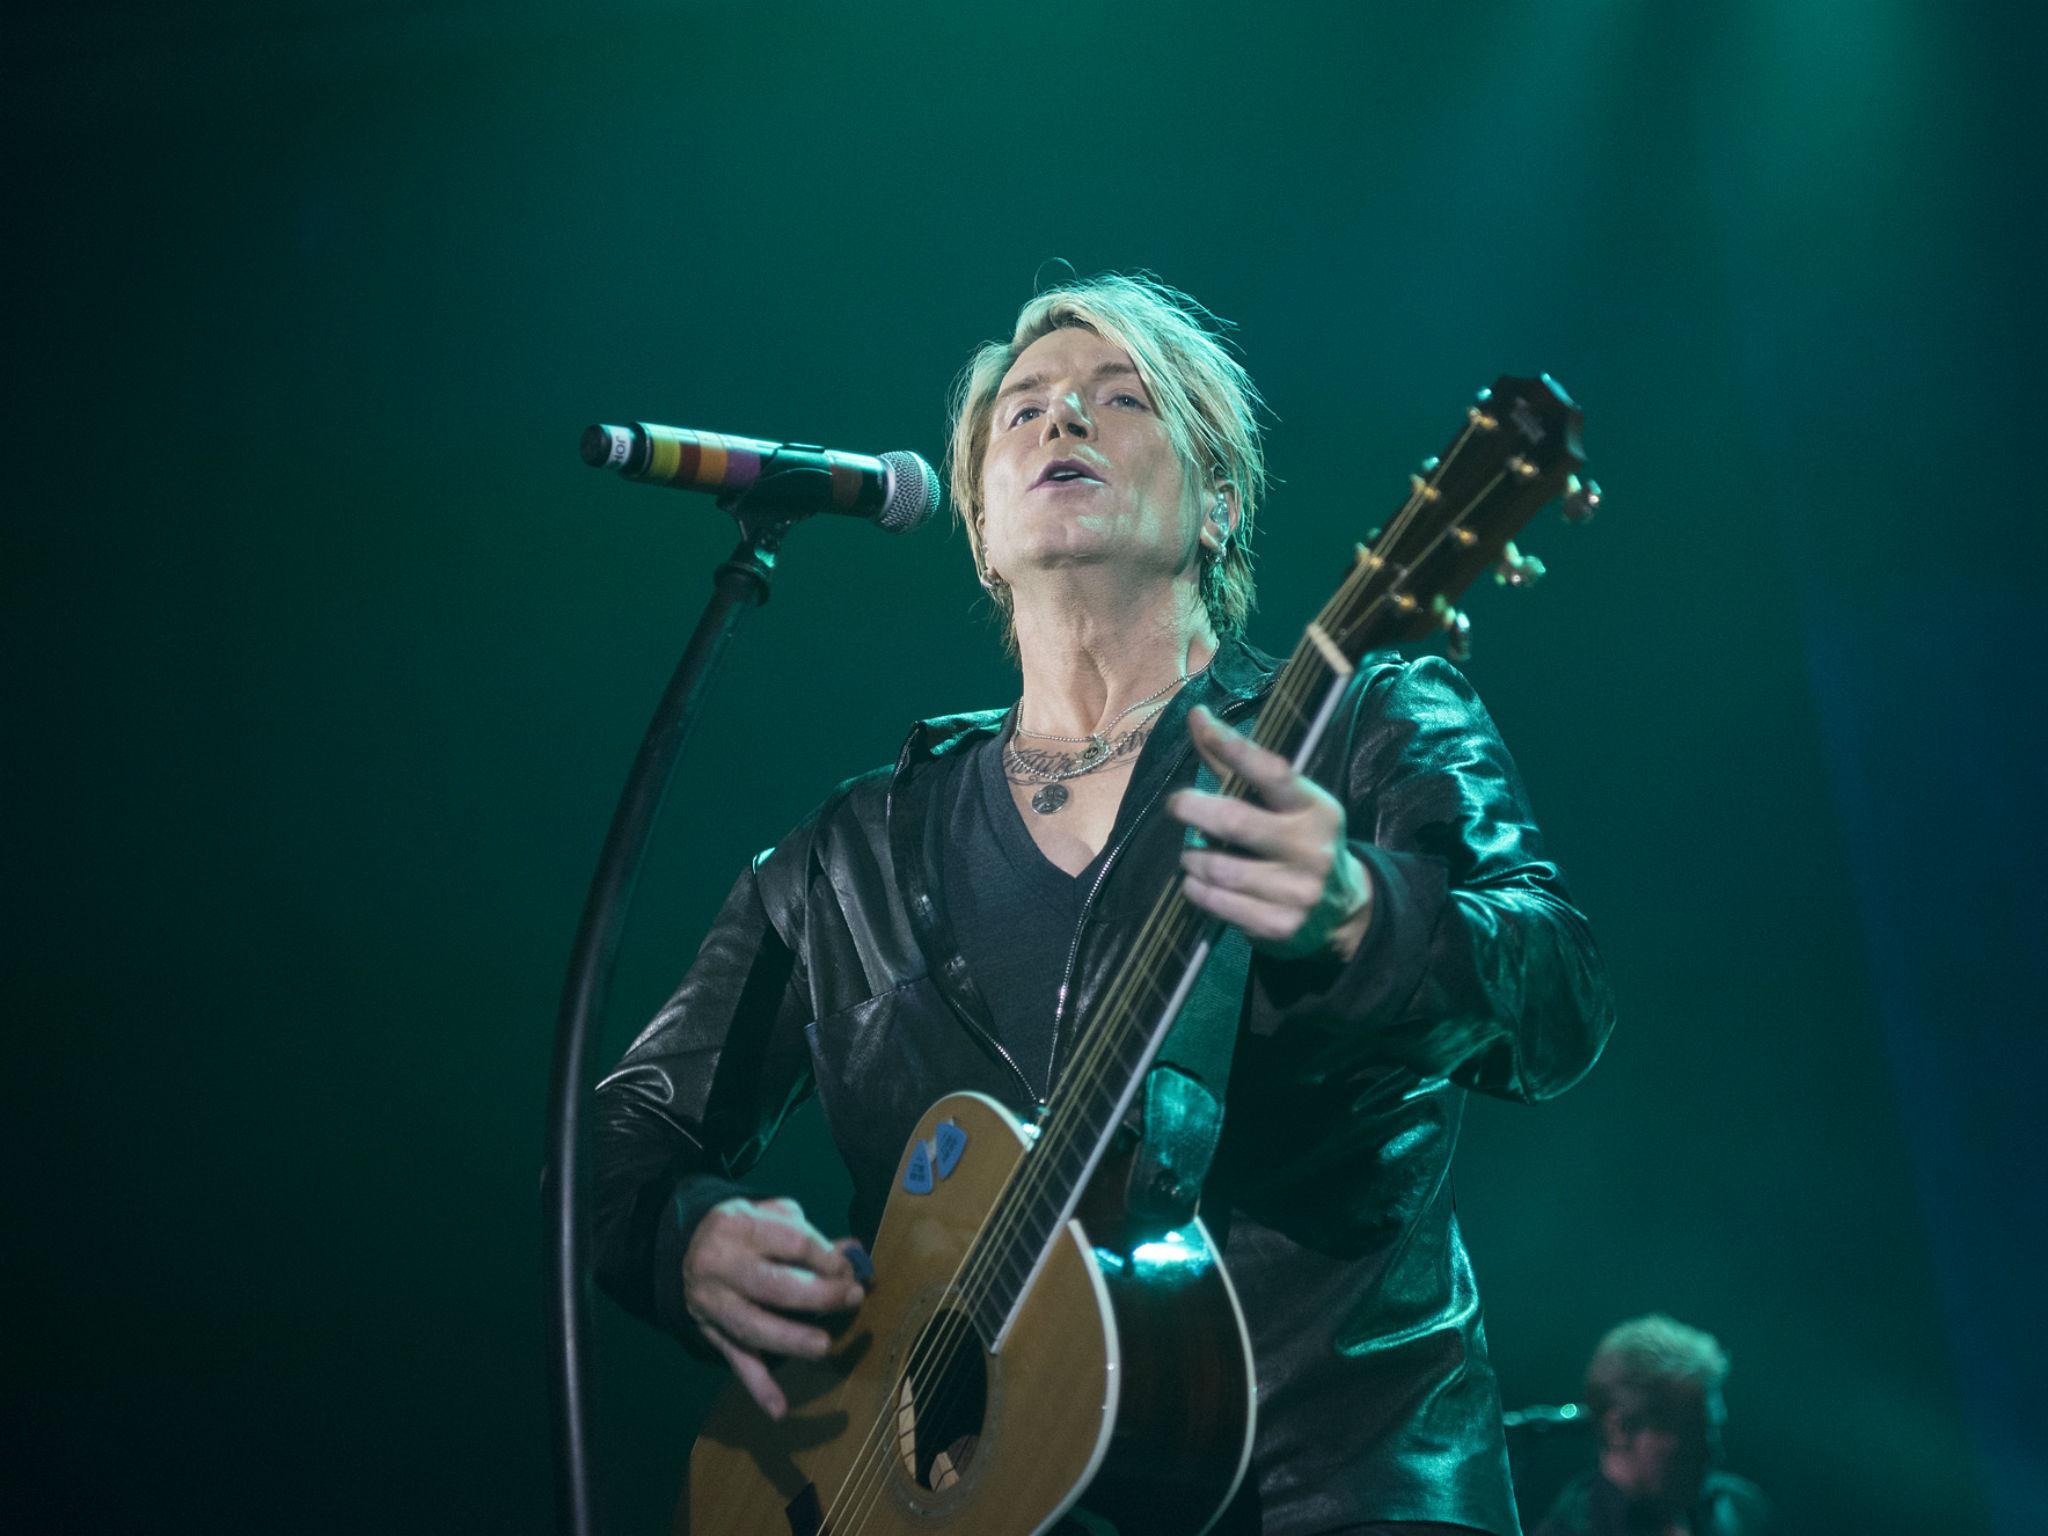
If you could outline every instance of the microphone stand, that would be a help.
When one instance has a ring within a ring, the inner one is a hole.
[[[747,608],[766,603],[780,541],[797,519],[748,509],[745,493],[718,503],[738,521],[742,538],[714,574],[714,590],[648,726],[607,832],[577,930],[558,1014],[548,1106],[548,1156],[543,1183],[549,1287],[549,1332],[558,1530],[566,1536],[596,1536],[595,1502],[589,1466],[588,1407],[589,1334],[586,1284],[589,1238],[582,1197],[587,1178],[583,1113],[592,1057],[632,888],[668,784],[706,692],[709,678]]]

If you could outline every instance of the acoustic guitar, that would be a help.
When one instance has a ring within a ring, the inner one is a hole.
[[[719,1395],[691,1456],[674,1530],[692,1536],[1033,1536],[1078,1506],[1129,1532],[1197,1536],[1215,1522],[1246,1474],[1256,1422],[1255,1365],[1232,1284],[1200,1218],[1168,1232],[1140,1229],[1125,1207],[1120,1125],[1222,928],[1183,898],[1177,880],[1162,893],[1116,977],[1084,1021],[1069,1069],[1036,1124],[979,1094],[952,1094],[926,1111],[902,1157],[872,1252],[878,1280],[823,1360],[787,1360],[775,1372],[790,1412],[773,1422],[735,1382]],[[1371,651],[1445,635],[1453,657],[1463,655],[1469,626],[1454,602],[1487,569],[1510,586],[1530,583],[1543,569],[1510,542],[1541,505],[1562,492],[1569,521],[1591,516],[1600,492],[1579,477],[1581,413],[1548,376],[1501,379],[1480,397],[1440,456],[1424,461],[1398,511],[1357,555],[1279,675],[1251,734],[1300,766],[1317,748],[1360,658]],[[1233,774],[1219,792],[1242,797],[1248,786]]]

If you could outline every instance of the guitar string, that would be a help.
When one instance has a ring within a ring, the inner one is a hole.
[[[1085,1105],[1093,1095],[1079,1087],[1097,1088],[1103,1059],[1114,1051],[1132,1005],[1145,1001],[1144,993],[1159,993],[1148,972],[1192,937],[1202,923],[1185,921],[1197,911],[1186,901],[1178,876],[1162,893],[1142,929],[1133,956],[1089,1032],[1062,1107]],[[1055,1176],[1047,1160],[1022,1159],[998,1195],[998,1221],[976,1234],[940,1297],[957,1297],[962,1315],[956,1325],[950,1308],[929,1320],[906,1360],[904,1375],[915,1389],[918,1363],[946,1357],[972,1322],[972,1311],[992,1293],[997,1256],[1039,1191],[1010,1190],[1011,1182],[1046,1184]],[[1357,597],[1349,588],[1369,585],[1374,577],[1393,569],[1389,564],[1358,561],[1316,621],[1333,637],[1351,634],[1364,625],[1391,594],[1378,594],[1347,623],[1338,620],[1333,612]],[[1290,696],[1313,688],[1324,681],[1305,668],[1298,687],[1286,680],[1254,724],[1253,739],[1258,741],[1270,719],[1281,728],[1270,734],[1282,736],[1300,721],[1299,700]],[[884,1455],[876,1462],[871,1443],[886,1432],[902,1383],[897,1382],[855,1462],[869,1462],[883,1478],[874,1495],[884,1491],[889,1463],[884,1439]],[[1412,569],[1433,554],[1447,532],[1484,500],[1504,476],[1499,474],[1450,518],[1406,569]],[[1397,542],[1430,499],[1420,485],[1377,543],[1387,545]],[[1470,421],[1441,460],[1427,489],[1435,489],[1477,429]],[[1069,1115],[1057,1110],[1040,1139],[1055,1142],[1083,1111],[1078,1107]],[[915,1411],[939,1416],[959,1388],[944,1386],[948,1374],[941,1365],[941,1395],[928,1410],[922,1405]],[[1233,770],[1218,788],[1226,796],[1242,797],[1248,782]],[[831,1503],[838,1507],[851,1481],[867,1482],[867,1477],[851,1470]],[[854,1497],[865,1506],[852,1530],[862,1527],[873,1501],[858,1489]],[[1309,643],[1305,633],[1287,670],[1291,676]],[[1019,1181],[1018,1171],[1043,1176]],[[1310,653],[1308,659],[1321,660],[1320,654]],[[979,1281],[980,1296],[971,1295]],[[1272,741],[1259,741],[1270,750]]]
[[[1158,990],[1146,977],[1154,961],[1162,956],[1159,952],[1170,952],[1186,941],[1200,924],[1191,925],[1183,920],[1193,914],[1193,909],[1185,902],[1179,883],[1176,879],[1162,894],[1141,934],[1140,948],[1154,953],[1122,974],[1130,981],[1112,1005],[1106,1000],[1101,1027],[1089,1030],[1091,1050],[1084,1052],[1084,1062],[1077,1062],[1077,1080],[1084,1082],[1094,1073],[1101,1058],[1109,1053],[1115,1042],[1115,1036],[1128,1019],[1118,1017],[1132,1002],[1141,1000],[1143,992]],[[957,1284],[975,1259],[986,1253],[991,1256],[990,1261],[974,1267],[985,1270],[993,1268],[993,1256],[1000,1247],[1000,1241],[994,1240],[1001,1229],[1000,1224],[979,1234],[941,1295],[959,1294],[967,1316],[956,1326],[941,1326],[935,1336],[932,1325],[941,1321],[936,1317],[927,1323],[924,1336],[913,1349],[905,1374],[914,1390],[916,1382],[916,1365],[920,1353],[928,1363],[933,1355],[943,1357],[950,1353],[959,1333],[971,1322],[971,1314],[977,1300],[966,1295],[972,1283]],[[1326,631],[1337,630],[1348,635],[1365,624],[1380,605],[1389,599],[1390,594],[1381,593],[1358,614],[1352,623],[1339,623],[1328,611],[1338,606],[1349,587],[1363,577],[1361,584],[1369,584],[1371,577],[1387,567],[1361,563],[1339,588],[1339,593],[1324,610],[1330,621],[1324,624]],[[1504,476],[1497,474],[1485,488],[1452,517],[1411,565],[1418,565],[1432,553],[1452,527],[1490,494]],[[1283,697],[1289,690],[1283,688],[1260,717],[1254,728],[1254,740],[1268,719],[1277,715],[1290,728],[1298,717],[1294,699]],[[950,1406],[950,1399],[957,1388],[945,1389],[946,1376],[941,1375],[942,1390],[939,1398],[928,1410],[919,1409],[920,1416],[927,1410],[936,1417],[942,1413],[941,1405]],[[1006,1180],[1004,1190],[999,1193],[998,1200],[1004,1208],[998,1216],[1022,1209],[1023,1199],[1011,1200],[1008,1186],[1011,1180]],[[1395,519],[1391,536],[1380,541],[1386,543],[1398,538],[1406,522],[1412,520],[1411,508],[1404,508],[1402,517]],[[1224,794],[1238,793],[1247,787],[1241,776],[1233,772],[1222,787]],[[1462,448],[1472,429],[1469,425],[1440,469],[1438,479],[1458,448]],[[888,1463],[885,1458],[876,1469],[884,1476],[883,1486],[873,1490],[878,1497],[886,1485]],[[1042,1184],[1051,1178],[1050,1158],[1033,1169],[1046,1168],[1046,1177],[1034,1181]],[[1311,672],[1304,676],[1303,687],[1313,687],[1318,681]],[[1066,1101],[1070,1103],[1085,1103],[1089,1095],[1077,1094]],[[885,1430],[888,1414],[887,1409],[876,1426],[876,1430]],[[1147,945],[1144,936],[1148,932],[1156,934],[1156,942]],[[1177,908],[1168,908],[1174,897],[1183,897]],[[863,1509],[858,1525],[864,1525],[868,1510]],[[864,1448],[858,1460],[867,1460],[870,1453]],[[862,1504],[872,1507],[872,1499],[860,1498]],[[1298,654],[1307,643],[1306,636],[1297,649]],[[1013,1227],[1021,1221],[1021,1216],[1007,1224]],[[1417,503],[1427,499],[1418,494]],[[982,1300],[990,1287],[984,1286]],[[841,1492],[845,1492],[846,1484],[842,1481]],[[951,1325],[953,1319],[947,1318],[944,1322]],[[835,1495],[834,1504],[840,1502],[839,1496]],[[1056,1114],[1055,1125],[1061,1118]],[[899,1394],[892,1390],[892,1398]],[[932,1347],[920,1349],[924,1344]],[[1320,615],[1318,622],[1325,622]]]
[[[1115,1038],[1128,1019],[1118,1017],[1146,991],[1158,991],[1146,977],[1153,963],[1185,942],[1193,930],[1185,920],[1194,910],[1186,903],[1178,879],[1165,889],[1141,933],[1140,943],[1131,968],[1122,973],[1128,984],[1106,1001],[1100,1027],[1089,1030],[1089,1046],[1076,1066],[1076,1081],[1094,1087],[1088,1080],[1096,1075],[1101,1059],[1113,1049]],[[1022,1224],[1022,1214],[1005,1223],[1000,1221],[976,1236],[941,1296],[959,1296],[965,1315],[956,1325],[950,1317],[929,1320],[922,1338],[914,1345],[904,1373],[915,1390],[918,1363],[949,1355],[960,1334],[971,1322],[971,1314],[978,1301],[985,1300],[992,1285],[984,1282],[979,1299],[969,1295],[975,1282],[985,1279],[980,1273],[961,1284],[968,1269],[992,1270],[998,1253],[1009,1234],[1002,1229]],[[1388,567],[1361,561],[1353,569],[1318,619],[1327,632],[1335,628],[1347,633],[1364,623],[1388,595],[1377,596],[1351,624],[1340,624],[1331,610],[1349,600],[1348,588],[1366,585]],[[1254,739],[1265,733],[1261,729],[1270,719],[1290,729],[1298,721],[1297,700],[1286,695],[1302,690],[1282,688],[1254,726]],[[1403,508],[1380,543],[1394,543],[1428,498],[1418,489],[1409,506]],[[1013,1193],[1007,1186],[1016,1179],[1015,1169],[999,1195],[999,1218],[1025,1209],[1029,1198],[1035,1198],[1036,1190],[1028,1197],[1022,1188]],[[900,1396],[901,1382],[892,1386],[890,1397],[867,1440],[872,1443],[878,1432],[885,1434],[891,1413],[900,1413],[893,1401]],[[873,1490],[876,1497],[884,1490],[889,1463],[886,1453],[877,1466],[871,1446],[864,1446],[855,1463],[868,1462],[882,1477],[882,1485]],[[1437,479],[1441,479],[1473,430],[1471,423],[1439,466]],[[942,1388],[940,1399],[929,1406],[919,1405],[918,1414],[939,1417],[953,1393]],[[1222,788],[1224,794],[1239,793],[1247,787],[1241,776],[1233,772]],[[1074,1116],[1061,1117],[1056,1111],[1053,1125],[1047,1127],[1049,1139],[1070,1125]],[[1027,1182],[1042,1184],[1051,1180],[1050,1158],[1029,1168],[1030,1173],[1045,1169],[1044,1177]],[[1446,523],[1446,530],[1472,508],[1487,493],[1483,492]],[[1412,564],[1421,564],[1441,541],[1442,531]],[[1085,1092],[1063,1096],[1069,1104],[1084,1104],[1089,1097]],[[1311,673],[1304,674],[1301,688],[1314,687],[1319,680]],[[863,1489],[854,1493],[859,1503],[872,1508],[872,1502]],[[832,1504],[838,1506],[848,1488],[844,1481]],[[864,1525],[868,1509],[863,1508],[855,1528]],[[1297,656],[1308,645],[1306,634],[1297,647]],[[989,1257],[980,1265],[972,1262],[985,1254]],[[1175,910],[1172,905],[1174,897],[1182,897]],[[858,1482],[867,1483],[866,1476],[858,1476]],[[935,1333],[932,1324],[941,1324]]]

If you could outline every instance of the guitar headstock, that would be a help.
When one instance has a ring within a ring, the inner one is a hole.
[[[1525,586],[1543,575],[1543,563],[1514,549],[1513,538],[1546,502],[1563,495],[1567,520],[1584,522],[1600,504],[1598,484],[1580,478],[1582,413],[1555,382],[1545,375],[1533,379],[1504,376],[1480,394],[1454,438],[1412,477],[1409,497],[1398,513],[1359,550],[1355,569],[1317,621],[1325,636],[1353,661],[1372,650],[1443,634],[1454,659],[1466,654],[1469,625],[1456,603],[1471,583],[1490,568],[1504,585]]]

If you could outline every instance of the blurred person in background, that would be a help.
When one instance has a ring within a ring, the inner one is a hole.
[[[1585,1409],[1598,1437],[1598,1467],[1568,1484],[1534,1536],[1761,1536],[1776,1529],[1767,1501],[1755,1484],[1719,1469],[1728,1357],[1715,1337],[1660,1313],[1621,1322],[1601,1339],[1588,1366],[1584,1388]]]

